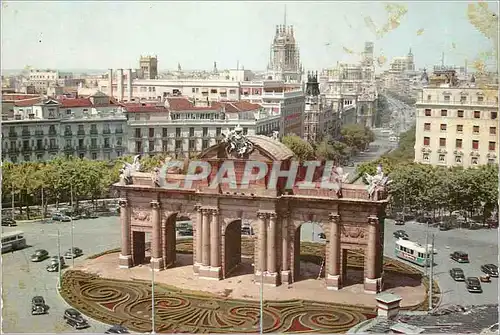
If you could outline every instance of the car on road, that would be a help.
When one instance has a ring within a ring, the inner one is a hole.
[[[481,293],[483,292],[480,281],[478,277],[467,277],[465,280],[466,287],[469,292],[474,293]]]
[[[64,257],[61,256],[59,260],[58,257],[59,256],[52,256],[50,259],[50,263],[47,265],[46,270],[49,272],[58,272],[59,270],[59,264],[61,264],[61,268],[64,268],[65,264],[65,262]]]
[[[451,229],[450,225],[445,222],[440,222],[439,225],[439,230],[442,231],[447,231]]]
[[[52,215],[52,220],[55,221],[66,222],[70,222],[72,218],[59,212],[57,212]]]
[[[6,218],[2,218],[2,222],[1,225],[4,226],[17,226],[17,224],[15,220],[9,217],[4,217]]]
[[[129,333],[128,329],[120,325],[114,325],[105,332],[105,334],[124,334]]]
[[[497,277],[498,279],[498,266],[494,264],[485,264],[481,266],[481,271],[486,274],[492,277]]]
[[[180,229],[178,232],[180,237],[181,236],[193,236],[193,229],[191,228],[186,228],[184,229]]]
[[[64,254],[64,258],[67,259],[71,259],[76,258],[82,255],[83,255],[83,250],[79,248],[75,247],[74,246],[72,250],[71,248]]]
[[[48,310],[48,307],[45,302],[43,297],[40,296],[36,296],[32,298],[32,303],[31,314],[33,315],[37,315],[46,314]]]
[[[454,251],[454,252],[450,254],[450,258],[455,261],[459,263],[469,263],[469,259],[468,254],[462,251]]]
[[[399,239],[408,240],[409,238],[408,234],[403,230],[398,230],[393,233],[393,235],[394,237]]]
[[[405,221],[401,218],[396,218],[395,221],[395,225],[405,225]]]
[[[450,271],[450,276],[456,281],[465,281],[465,276],[463,270],[460,268],[452,268]]]
[[[87,328],[90,326],[87,320],[83,318],[83,317],[80,312],[72,308],[70,308],[65,310],[63,318],[65,319],[68,324],[69,325],[78,330]]]
[[[49,254],[47,250],[41,249],[39,249],[35,251],[33,255],[31,255],[31,258],[30,258],[32,262],[40,262],[48,258],[49,258]]]
[[[247,226],[245,226],[241,227],[241,235],[246,235],[250,236],[253,235],[253,230],[251,226],[249,225]]]

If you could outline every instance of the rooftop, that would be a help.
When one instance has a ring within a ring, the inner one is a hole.
[[[177,97],[173,98],[167,98],[165,102],[165,106],[156,103],[131,103],[122,105],[129,113],[140,112],[162,112],[173,111],[177,112],[188,111],[219,111],[223,108],[226,113],[235,113],[258,110],[261,106],[257,104],[255,104],[245,101],[210,102],[208,106],[205,102],[200,102],[200,106],[184,97]]]

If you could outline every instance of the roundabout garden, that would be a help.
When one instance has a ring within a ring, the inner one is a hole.
[[[198,333],[254,333],[259,332],[260,305],[258,301],[225,298],[201,291],[189,291],[156,282],[155,287],[155,331],[169,333],[175,332]],[[97,275],[77,270],[69,270],[64,273],[61,294],[68,303],[90,317],[108,324],[121,324],[132,330],[140,332],[151,332],[152,328],[151,316],[152,312],[151,282],[141,280],[123,280],[104,278]],[[287,301],[264,301],[263,332],[293,333],[300,332],[315,333],[343,333],[364,320],[375,317],[376,309],[368,307],[302,300],[291,300]],[[301,261],[321,264],[322,260],[320,255],[324,254],[324,245],[302,242],[301,247]],[[418,270],[397,260],[386,258],[384,262],[384,272],[391,272],[422,279]],[[348,258],[348,267],[356,269],[363,267],[363,255],[354,253]],[[182,240],[177,243],[177,253],[192,253],[192,240]],[[251,240],[242,239],[242,255],[253,255],[253,244]],[[417,305],[408,308],[412,310],[425,309],[428,303],[424,301]],[[118,251],[115,249],[89,257],[94,258]],[[435,285],[435,292],[439,294],[439,287]]]

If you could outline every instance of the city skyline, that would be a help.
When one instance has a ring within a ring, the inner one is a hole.
[[[21,69],[28,65],[37,68],[77,69],[136,68],[140,54],[158,55],[160,69],[175,69],[179,63],[185,69],[211,69],[216,61],[219,69],[242,67],[255,70],[265,70],[269,60],[269,51],[276,25],[284,23],[285,3],[226,3],[218,2],[196,3],[136,3],[132,2],[112,3],[55,2],[51,3],[8,2],[3,4],[2,21],[2,69]],[[416,69],[440,64],[443,52],[445,64],[464,65],[467,58],[470,65],[481,51],[491,49],[492,43],[470,23],[467,17],[468,2],[448,3],[399,3],[391,6],[407,6],[406,15],[400,15],[398,28],[391,28],[377,37],[370,25],[380,27],[387,23],[390,14],[383,3],[302,3],[287,3],[286,25],[293,25],[303,64],[305,69],[316,69],[334,66],[338,62],[356,63],[366,40],[375,43],[375,57],[383,60],[381,69],[387,68],[391,57],[405,56],[411,48],[415,57]],[[498,13],[498,4],[489,3],[490,10]],[[18,24],[39,21],[44,25]]]

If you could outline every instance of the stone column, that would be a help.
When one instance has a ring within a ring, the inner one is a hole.
[[[152,268],[156,271],[162,270],[164,266],[163,264],[162,251],[162,240],[161,223],[160,206],[158,201],[151,201],[152,213],[151,212],[152,219],[152,225],[151,248],[151,264]]]
[[[340,271],[341,246],[340,225],[340,215],[331,213],[329,216],[330,222],[330,237],[329,235],[330,251],[329,258],[328,260],[330,264],[330,270],[327,277],[327,288],[331,290],[337,290],[341,288],[342,282]]]
[[[282,266],[281,277],[282,283],[290,284],[291,282],[290,268],[289,259],[289,230],[290,222],[291,218],[289,214],[282,214],[281,218],[282,238]]]
[[[216,279],[220,279],[222,273],[221,271],[221,267],[220,238],[219,213],[218,209],[211,210],[211,215],[210,236],[211,240],[210,247],[211,245],[210,270],[210,277]]]
[[[210,265],[210,232],[209,217],[209,213],[207,209],[202,209],[202,266],[207,267],[211,266]]]
[[[196,206],[197,216],[196,220],[195,233],[196,236],[194,246],[194,251],[195,257],[193,269],[194,269],[195,274],[199,274],[199,267],[202,263],[202,253],[203,243],[202,226],[203,218],[202,213],[201,206]]]
[[[267,247],[267,272],[270,274],[275,274],[277,270],[276,267],[276,228],[276,223],[277,217],[276,213],[270,213],[269,216],[270,217],[268,225]]]
[[[256,274],[260,275],[260,273],[265,272],[267,268],[266,259],[266,251],[267,246],[266,241],[267,234],[266,223],[267,216],[266,213],[259,212],[257,215],[258,215],[259,223],[259,237],[258,235],[259,241],[259,263],[257,269],[257,273]]]
[[[119,201],[120,209],[121,233],[121,252],[119,256],[119,268],[129,268],[133,266],[131,251],[131,234],[130,213],[130,209],[128,205],[128,201],[126,199],[122,199]]]
[[[365,259],[366,275],[364,286],[365,292],[370,293],[378,293],[381,289],[381,275],[377,270],[377,261],[378,253],[377,248],[378,230],[379,221],[376,216],[370,216],[368,219],[368,239]]]

